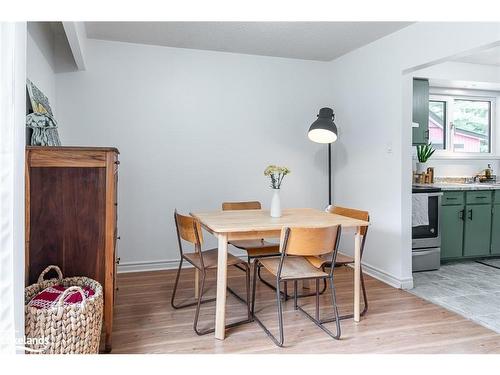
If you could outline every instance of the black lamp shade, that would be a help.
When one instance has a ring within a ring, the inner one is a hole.
[[[337,128],[334,122],[334,114],[332,108],[321,108],[318,115],[317,114],[318,119],[310,126],[308,133],[308,137],[311,141],[319,143],[334,143],[337,139]]]

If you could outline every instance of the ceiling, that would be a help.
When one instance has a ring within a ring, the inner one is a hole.
[[[90,38],[135,43],[184,48],[280,57],[324,61],[329,61],[360,47],[401,29],[411,24],[410,22],[86,22],[87,36]]]
[[[488,65],[500,66],[500,45],[492,48],[482,50],[466,56],[456,59],[455,61],[470,63]]]

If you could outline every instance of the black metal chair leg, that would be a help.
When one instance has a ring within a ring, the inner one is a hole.
[[[332,304],[334,309],[334,313],[336,325],[336,334],[334,338],[338,339],[339,337],[340,339],[341,332],[340,321],[338,312],[338,308],[336,302],[336,290],[333,279],[333,275],[331,278],[330,276],[330,282],[332,293]]]
[[[247,265],[246,276],[246,291],[247,297],[246,301],[243,299],[230,288],[227,288],[230,293],[234,295],[237,299],[246,304],[247,308],[247,319],[239,321],[226,325],[225,328],[231,328],[240,325],[252,322],[253,321],[249,303],[250,293],[250,270]],[[215,332],[215,327],[201,331],[197,327],[199,316],[201,304],[210,301],[214,301],[215,298],[208,300],[201,300],[204,293],[205,273],[204,271],[201,283],[201,288],[198,299],[193,328],[197,335],[204,335]]]
[[[182,267],[183,260],[181,257],[180,261],[176,276],[175,283],[174,281],[174,286],[171,298],[171,305],[174,309],[178,309],[179,307],[176,306],[174,302],[178,284]]]
[[[283,322],[282,305],[280,290],[280,281],[281,280],[277,279],[276,292],[276,296],[278,307],[279,330],[280,339],[278,345],[278,346],[282,347],[284,342]],[[285,289],[286,287],[286,281],[285,283]]]
[[[360,312],[360,316],[364,316],[366,313],[368,309],[368,303],[366,289],[364,279],[364,274],[361,267],[360,273],[361,283],[363,298],[364,307],[361,313]],[[347,314],[345,315],[339,316],[339,320],[343,320],[350,319],[354,317],[354,314]],[[322,323],[326,323],[335,321],[335,319],[331,318],[330,319],[322,320]]]
[[[316,295],[316,299],[315,297],[316,303],[316,320],[320,321],[319,312],[319,279],[316,279],[315,281]]]
[[[246,294],[247,316],[249,321],[253,320],[252,319],[252,315],[250,309],[250,264],[248,264],[245,266],[246,270]]]
[[[298,281],[296,280],[294,280],[294,309],[297,310],[297,303],[298,293],[297,295],[298,291]]]
[[[181,259],[175,281],[171,299],[171,306],[175,309],[179,309],[194,306],[198,304],[197,300],[194,302],[178,305],[175,304],[175,298],[178,285],[178,282],[180,278],[180,275],[182,271],[182,265],[183,261],[181,257]],[[205,303],[212,302],[216,300],[216,298],[211,298],[201,302],[201,303]]]
[[[361,273],[360,271],[361,277],[361,281],[362,291],[363,295],[364,307],[360,315],[363,316],[365,315],[368,309],[368,303],[366,289],[365,285],[364,274],[361,267]]]
[[[341,331],[340,330],[340,320],[338,316],[338,312],[336,302],[335,288],[333,282],[333,278],[330,278],[331,283],[332,295],[332,300],[334,311],[335,318],[331,320],[322,321],[312,316],[300,306],[298,306],[298,310],[300,311],[313,322],[321,329],[331,337],[335,339],[339,339]],[[336,321],[336,334],[332,333],[329,329],[324,326],[324,322],[325,323],[331,321]],[[319,292],[319,280],[318,278],[317,287],[317,292]],[[316,316],[319,317],[319,313],[317,312]],[[316,294],[319,296],[319,293]],[[318,309],[318,304],[317,307]]]
[[[254,269],[254,274],[252,304],[252,313],[254,321],[258,323],[259,325],[264,331],[269,338],[279,347],[283,347],[284,339],[283,323],[282,306],[282,301],[281,297],[280,284],[279,280],[277,280],[276,294],[276,298],[278,307],[278,313],[279,335],[279,340],[274,336],[260,320],[255,314],[255,294],[256,278],[255,276],[258,270]],[[255,266],[258,267],[257,263]]]
[[[252,283],[252,298],[251,311],[252,317],[254,317],[255,305],[256,284],[257,274],[257,270],[259,266],[258,261],[257,259],[254,263],[254,273]]]
[[[193,328],[197,335],[202,335],[210,332],[203,331],[199,331],[197,327],[199,316],[202,299],[202,297],[204,293],[204,286],[206,273],[203,270],[202,275],[201,284],[198,298],[194,321]]]

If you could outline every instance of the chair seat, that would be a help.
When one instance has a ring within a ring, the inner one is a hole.
[[[337,255],[336,262],[334,263],[341,265],[351,264],[354,263],[354,258],[352,257],[339,252]]]
[[[302,257],[287,256],[282,267],[281,276],[282,279],[300,279],[326,277],[329,275],[312,265],[306,258]],[[274,257],[270,258],[265,258],[258,260],[269,272],[275,276],[277,275],[280,262],[280,257]]]
[[[309,262],[316,268],[320,268],[324,265],[330,263],[332,255],[331,254],[327,254],[320,257],[314,256],[306,257]],[[336,261],[336,265],[345,265],[354,263],[354,258],[339,252],[337,255]]]
[[[203,251],[203,260],[205,269],[212,268],[217,268],[218,253],[218,249],[212,249]],[[189,262],[199,269],[203,269],[201,262],[199,253],[185,253],[184,256]],[[227,259],[227,265],[230,266],[238,264],[242,264],[246,263],[245,261],[229,253],[228,252]]]
[[[234,246],[240,249],[247,251],[248,257],[258,257],[274,255],[279,255],[279,244],[277,244],[265,241],[265,240],[256,239],[254,240],[240,240],[230,241],[229,243]]]

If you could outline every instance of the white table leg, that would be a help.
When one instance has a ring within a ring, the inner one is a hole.
[[[358,226],[355,237],[354,250],[354,310],[353,315],[354,313],[354,321],[359,323],[360,319],[360,290],[361,260],[361,228]]]
[[[217,280],[216,309],[215,336],[217,339],[224,340],[225,336],[225,316],[226,300],[227,278],[227,249],[228,247],[226,234],[218,234],[218,257]]]
[[[194,289],[195,287],[194,294],[195,298],[197,299],[199,295],[199,271],[196,267],[195,269],[195,274]]]

